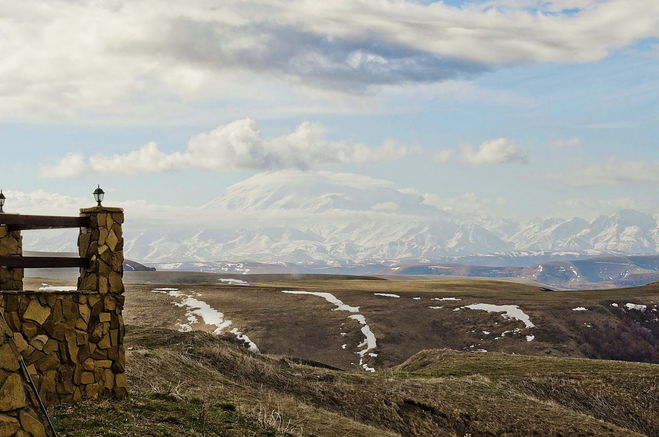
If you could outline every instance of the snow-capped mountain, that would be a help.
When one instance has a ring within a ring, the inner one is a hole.
[[[590,221],[580,218],[565,219],[549,218],[521,224],[511,220],[471,218],[444,211],[436,202],[426,202],[426,197],[412,190],[399,190],[390,182],[353,174],[341,174],[319,171],[309,172],[289,170],[259,174],[230,187],[219,197],[196,209],[188,208],[180,222],[155,226],[146,220],[131,222],[129,210],[125,231],[125,249],[127,257],[145,262],[234,261],[253,261],[267,263],[341,264],[436,260],[477,255],[524,256],[525,252],[544,253],[568,252],[575,255],[622,254],[656,254],[659,247],[659,228],[655,218],[642,212],[626,210]],[[53,233],[27,240],[28,249],[64,251],[75,250],[75,237],[60,238]]]
[[[553,218],[534,222],[525,226],[510,238],[516,250],[522,250],[559,251],[640,254],[655,254],[659,249],[659,239],[657,239],[657,220],[650,215],[631,210],[622,210],[610,216],[601,216],[590,222],[580,218],[574,218],[565,220]]]

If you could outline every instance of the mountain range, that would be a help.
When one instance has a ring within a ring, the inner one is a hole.
[[[509,259],[524,259],[516,264],[531,265],[541,261],[601,255],[653,255],[659,251],[659,228],[656,217],[636,210],[622,210],[590,220],[582,218],[542,218],[525,222],[459,214],[442,208],[442,204],[412,190],[398,190],[390,182],[357,175],[325,172],[279,171],[259,174],[229,187],[222,195],[191,212],[189,219],[157,227],[128,220],[125,226],[126,256],[138,261],[151,263],[237,261],[249,260],[254,262],[341,265],[376,263],[459,261],[475,257],[474,264],[484,257],[496,258],[499,265],[510,265]],[[32,250],[74,251],[74,239],[51,235],[31,237],[29,244]]]

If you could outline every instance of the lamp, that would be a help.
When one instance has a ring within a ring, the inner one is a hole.
[[[100,188],[100,185],[98,185],[97,189],[93,192],[94,198],[98,204],[99,207],[102,206],[101,203],[104,197],[105,192]]]
[[[5,203],[6,198],[3,193],[1,189],[0,190],[0,213],[4,213],[3,208],[3,207]]]

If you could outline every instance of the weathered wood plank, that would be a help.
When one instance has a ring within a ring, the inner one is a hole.
[[[16,268],[52,268],[75,267],[88,267],[89,263],[89,258],[79,258],[57,257],[44,256],[42,257],[0,257],[0,266]]]
[[[89,227],[89,217],[50,216],[32,215],[8,214],[0,214],[0,225],[6,225],[12,230],[26,230],[45,229]]]

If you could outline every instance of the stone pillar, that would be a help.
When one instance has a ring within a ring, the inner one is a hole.
[[[22,237],[20,231],[10,231],[6,225],[0,225],[0,257],[18,257],[22,256]],[[22,290],[23,286],[23,268],[18,268],[0,267],[0,290]]]
[[[124,289],[122,277],[123,273],[123,244],[122,225],[124,220],[123,209],[106,207],[95,207],[80,210],[80,215],[90,218],[89,228],[81,228],[78,241],[79,253],[81,257],[90,259],[90,266],[80,269],[80,277],[78,281],[78,290],[97,291],[103,295],[109,293],[123,293]]]

